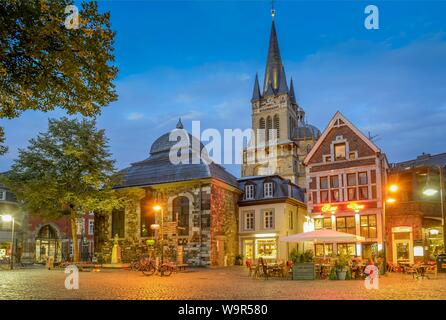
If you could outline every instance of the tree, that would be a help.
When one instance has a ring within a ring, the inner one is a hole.
[[[30,140],[29,145],[26,150],[19,150],[19,156],[14,162],[10,172],[6,176],[5,182],[23,203],[25,207],[32,213],[48,219],[70,216],[73,247],[74,261],[79,261],[79,252],[77,242],[77,223],[78,214],[91,211],[110,211],[114,208],[125,206],[122,194],[113,192],[112,187],[117,183],[119,178],[114,169],[114,160],[110,160],[110,155],[104,130],[97,130],[94,120],[80,120],[64,118],[59,120],[49,119],[48,132],[39,134],[36,138]]]
[[[71,114],[79,113],[85,116],[92,116],[100,113],[100,109],[117,99],[113,81],[117,74],[117,68],[110,64],[114,61],[113,48],[115,34],[110,28],[110,13],[99,13],[97,2],[83,2],[78,14],[80,27],[76,29],[66,27],[65,22],[70,15],[64,12],[66,7],[73,4],[73,0],[10,0],[0,2],[0,118],[17,118],[24,110],[39,110],[45,112],[59,107]]]
[[[4,139],[4,133],[3,128],[0,127],[0,155],[2,155],[7,152],[7,148],[3,145],[5,137]]]

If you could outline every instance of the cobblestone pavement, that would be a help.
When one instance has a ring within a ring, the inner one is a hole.
[[[247,271],[241,267],[193,269],[188,272],[174,274],[169,277],[145,276],[138,272],[118,270],[107,270],[103,269],[99,272],[79,272],[79,290],[66,290],[64,284],[66,275],[63,270],[27,269],[8,271],[0,271],[0,299],[233,299],[237,300],[256,299],[416,299],[439,299],[446,300],[446,274],[440,274],[437,279],[416,280],[407,275],[391,274],[380,278],[379,290],[366,290],[363,281],[356,280],[344,281],[319,280],[313,281],[297,281],[274,279],[252,279],[247,276]]]

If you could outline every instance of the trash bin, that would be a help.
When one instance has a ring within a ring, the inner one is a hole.
[[[441,254],[437,256],[437,271],[440,273],[446,273],[446,254]]]

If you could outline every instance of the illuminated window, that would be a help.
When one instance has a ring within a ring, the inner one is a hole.
[[[318,218],[314,220],[315,222],[315,230],[324,229],[332,229],[332,222],[331,218]]]
[[[365,237],[366,238],[376,238],[377,236],[377,226],[376,215],[361,215],[360,220],[360,224],[361,236]]]
[[[334,146],[335,156],[335,160],[345,160],[346,158],[346,147],[345,143],[341,143],[343,144],[335,144]]]
[[[356,245],[353,243],[339,243],[338,242],[337,247],[338,254],[342,254],[352,256],[356,256]]]
[[[81,235],[84,234],[84,219],[82,218],[78,218],[77,221],[77,235]]]
[[[355,220],[354,216],[349,216],[347,217],[337,217],[336,220],[336,227],[337,231],[346,233],[355,234],[356,234],[356,227]]]
[[[255,213],[252,211],[248,212],[245,212],[244,215],[244,229],[247,230],[254,230],[255,226]]]
[[[315,256],[319,257],[323,257],[324,255],[324,248],[325,250],[325,256],[331,256],[333,253],[333,244],[316,244],[315,247]]]
[[[333,189],[335,190],[331,190],[331,201],[334,202],[339,202],[340,200],[340,194],[339,189]]]
[[[277,258],[277,246],[276,239],[257,239],[256,242],[256,257],[260,258],[260,257],[268,259],[273,259]]]
[[[337,176],[331,176],[330,179],[330,187],[333,188],[339,188],[339,176],[335,175]]]
[[[356,158],[356,152],[349,152],[349,160],[355,160]]]
[[[324,162],[331,162],[331,155],[325,155],[324,158]]]

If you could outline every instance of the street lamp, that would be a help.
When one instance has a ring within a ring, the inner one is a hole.
[[[13,216],[11,215],[2,215],[1,217],[3,222],[10,222],[12,223],[11,234],[11,252],[10,265],[10,269],[13,270],[14,258],[14,234],[15,220]]]
[[[161,265],[163,264],[164,258],[164,240],[163,223],[164,219],[163,214],[163,210],[161,206],[159,205],[155,205],[154,204],[153,209],[156,212],[160,212],[161,214]]]
[[[439,171],[439,180],[440,198],[441,212],[442,222],[443,238],[443,242],[444,252],[446,252],[446,229],[445,220],[444,199],[444,184],[443,171],[443,167],[439,165],[435,165],[434,167],[436,167]],[[438,190],[432,187],[429,183],[429,174],[428,172],[427,182],[426,180],[426,185],[423,191],[423,194],[427,196],[433,196],[438,193]]]

